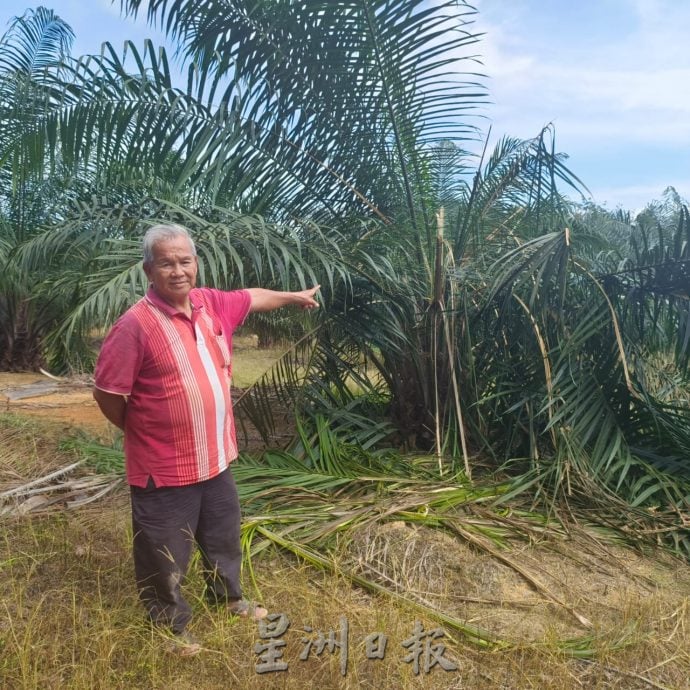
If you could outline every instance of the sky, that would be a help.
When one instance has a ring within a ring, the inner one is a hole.
[[[478,11],[470,30],[485,34],[473,48],[482,64],[471,66],[484,74],[490,102],[481,110],[481,129],[492,132],[490,144],[501,136],[533,138],[549,123],[555,127],[557,150],[569,154],[567,165],[587,186],[594,202],[612,209],[640,210],[650,201],[661,198],[665,188],[672,185],[685,200],[690,198],[690,52],[686,47],[690,16],[690,0],[473,0]],[[107,40],[120,49],[128,38],[140,47],[146,37],[166,46],[164,34],[147,26],[144,15],[135,20],[121,18],[117,0],[44,0],[44,5],[59,14],[76,32],[73,55],[100,52],[101,43]],[[0,0],[0,29],[4,30],[10,18],[35,5],[25,0]]]

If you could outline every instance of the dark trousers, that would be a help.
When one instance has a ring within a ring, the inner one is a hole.
[[[230,469],[212,479],[188,486],[156,488],[151,480],[146,488],[131,487],[131,495],[133,530],[133,551],[136,579],[139,595],[153,624],[169,626],[174,633],[181,633],[191,618],[191,607],[181,594],[180,586],[187,570],[193,546],[197,543],[201,551],[208,596],[214,603],[241,598],[240,577],[241,558],[240,535],[240,510],[237,490]]]

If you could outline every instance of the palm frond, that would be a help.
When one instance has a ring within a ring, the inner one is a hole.
[[[53,67],[69,56],[74,39],[74,34],[70,26],[51,10],[41,7],[29,9],[20,17],[16,17],[10,22],[10,27],[0,40],[0,73],[22,75],[39,80],[47,67]]]

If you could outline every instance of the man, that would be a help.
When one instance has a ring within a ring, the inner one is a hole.
[[[202,649],[185,631],[192,612],[179,587],[187,569],[194,540],[200,548],[209,599],[225,606],[233,614],[260,620],[267,615],[266,609],[242,598],[240,583],[240,510],[236,487],[228,464],[238,456],[230,395],[232,334],[250,312],[267,311],[290,305],[310,310],[319,306],[315,298],[318,286],[294,293],[254,288],[227,292],[195,287],[198,265],[194,244],[186,229],[176,225],[158,225],[148,230],[143,241],[144,269],[150,283],[149,292],[117,321],[103,343],[96,366],[94,397],[106,418],[124,432],[127,481],[130,486],[134,540],[133,553],[138,592],[152,622],[172,630],[175,650],[188,656]]]

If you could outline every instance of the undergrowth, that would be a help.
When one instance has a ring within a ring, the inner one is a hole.
[[[260,464],[244,459],[236,468],[245,507],[244,541],[252,555],[244,570],[246,594],[265,602],[273,614],[283,614],[291,624],[280,637],[286,670],[259,674],[262,661],[257,650],[271,640],[257,625],[229,618],[206,604],[197,561],[193,562],[185,589],[195,611],[192,632],[202,639],[206,651],[190,660],[164,654],[162,636],[147,625],[134,588],[131,562],[129,512],[125,490],[89,507],[2,520],[0,524],[0,584],[3,613],[0,625],[0,675],[6,688],[227,688],[458,688],[462,687],[513,688],[684,688],[690,675],[690,568],[657,550],[646,557],[624,545],[611,543],[609,530],[579,529],[506,506],[494,512],[480,500],[462,514],[446,512],[451,493],[421,482],[429,466],[420,458],[417,486],[401,486],[394,503],[386,503],[387,478],[359,474],[328,495],[317,485],[299,495],[267,491],[265,466],[262,492]],[[62,430],[6,416],[0,420],[0,465],[3,487],[32,464],[44,467],[74,460],[74,450],[60,449]],[[338,636],[346,621],[348,629],[347,670],[343,676]],[[422,625],[419,675],[414,673],[413,636],[416,625]],[[343,487],[354,488],[346,511],[336,500]],[[387,638],[384,659],[372,656],[372,643]],[[436,657],[457,668],[445,671],[440,660],[425,674],[424,663]],[[483,500],[495,493],[497,487],[485,486]],[[572,612],[588,619],[585,627]],[[390,473],[392,459],[382,458]],[[316,654],[322,632],[323,651]]]

